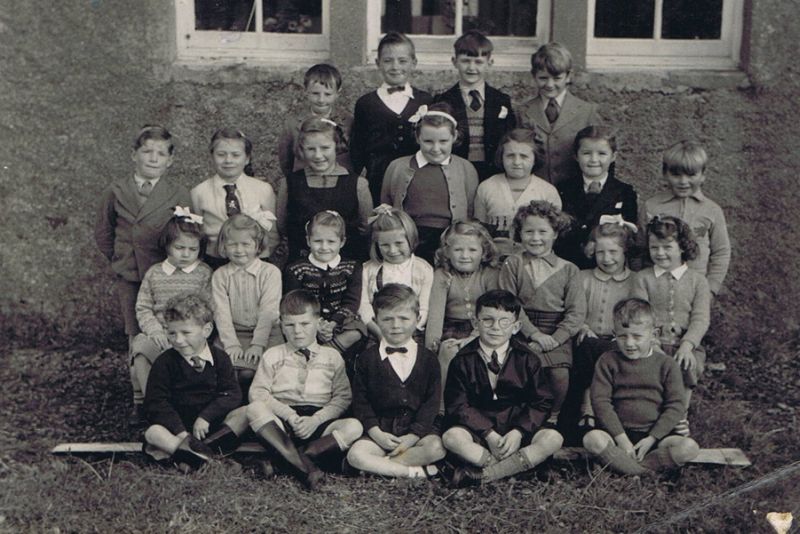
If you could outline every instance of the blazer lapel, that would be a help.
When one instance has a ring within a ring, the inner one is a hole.
[[[168,202],[174,199],[175,185],[167,181],[162,177],[158,182],[137,215],[137,220],[142,220],[155,211],[161,208]]]
[[[534,117],[534,123],[548,134],[554,131],[554,127],[561,118],[560,115],[556,123],[551,125],[544,112],[543,101],[541,96],[536,96],[532,102],[532,106],[529,107]]]
[[[557,119],[551,126],[551,131],[555,131],[563,127],[570,122],[575,119],[579,112],[579,109],[577,108],[575,98],[567,91],[565,98]],[[544,115],[543,109],[541,114]]]
[[[587,213],[586,221],[593,221],[603,212],[605,208],[616,196],[619,189],[619,182],[615,179],[609,178],[600,192],[589,213]]]
[[[113,187],[117,198],[121,205],[130,213],[132,217],[137,218],[141,211],[141,207],[139,203],[139,198],[136,184],[132,176],[127,178],[128,179],[121,180],[115,183]]]

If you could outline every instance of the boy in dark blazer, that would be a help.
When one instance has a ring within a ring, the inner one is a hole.
[[[481,181],[504,171],[494,165],[495,155],[500,138],[508,131],[514,128],[515,121],[510,96],[488,85],[485,79],[492,62],[493,44],[484,34],[476,30],[469,30],[455,41],[452,62],[458,72],[459,82],[447,91],[434,97],[434,102],[448,102],[458,123],[458,139],[452,153],[470,161],[475,167]]]

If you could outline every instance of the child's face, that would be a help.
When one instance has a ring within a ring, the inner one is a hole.
[[[564,92],[571,79],[571,72],[567,72],[554,75],[545,70],[533,72],[534,82],[538,89],[541,96],[546,99],[557,98],[560,94]]]
[[[408,260],[411,256],[412,252],[405,232],[401,227],[397,229],[377,232],[375,238],[378,249],[384,261],[391,264],[400,264]]]
[[[205,346],[208,338],[211,334],[213,327],[212,323],[204,323],[191,319],[183,320],[173,321],[167,322],[167,337],[171,344],[182,356],[187,357],[198,355]]]
[[[701,187],[705,179],[704,174],[701,170],[694,174],[688,174],[684,173],[676,174],[666,171],[665,177],[673,194],[677,197],[682,198],[687,198],[701,190]]]
[[[333,260],[340,252],[340,250],[344,243],[340,237],[337,229],[329,226],[315,225],[307,239],[307,243],[314,259],[322,263],[327,263]]]
[[[327,118],[329,117],[340,94],[340,88],[329,87],[322,83],[315,81],[311,81],[305,92],[307,101],[310,106],[313,113],[318,116]]]
[[[652,346],[657,338],[656,332],[652,321],[631,322],[626,328],[617,322],[614,325],[614,331],[618,348],[626,358],[633,360],[649,357]]]
[[[598,266],[603,272],[610,275],[614,275],[623,271],[625,267],[625,251],[623,246],[619,243],[618,239],[611,237],[601,237],[596,240],[595,247],[595,259]]]
[[[224,244],[225,252],[230,262],[235,265],[241,267],[248,267],[257,256],[258,252],[258,244],[249,230],[233,230],[228,231]]]
[[[542,217],[536,216],[528,216],[523,222],[521,227],[520,234],[521,242],[524,248],[527,252],[535,257],[541,257],[545,256],[551,252],[553,244],[556,238],[556,233],[548,220]]]
[[[419,319],[419,313],[415,311],[414,306],[409,303],[390,308],[380,309],[376,311],[376,316],[375,320],[385,341],[392,346],[399,346],[407,343],[414,333]]]
[[[442,164],[451,154],[453,143],[455,139],[454,135],[449,126],[442,126],[422,125],[417,136],[417,140],[421,151],[426,161],[437,164]]]
[[[414,58],[410,47],[406,44],[387,45],[382,49],[380,55],[376,60],[376,64],[384,82],[391,86],[401,86],[406,84],[417,63],[416,59]]]
[[[479,269],[483,255],[483,249],[481,240],[478,236],[468,235],[451,235],[447,241],[447,252],[448,258],[453,268],[459,272],[464,273],[472,273]]]
[[[475,327],[478,331],[481,342],[489,348],[496,349],[508,342],[512,335],[516,333],[520,327],[520,323],[518,319],[512,312],[488,307],[483,307],[473,322]]]
[[[662,239],[652,235],[648,239],[650,257],[655,265],[660,267],[665,270],[670,271],[681,266],[683,262],[682,257],[682,252],[678,243],[675,239],[671,238]]]
[[[320,321],[320,317],[307,309],[305,313],[298,315],[281,315],[280,320],[281,329],[287,340],[291,345],[297,349],[306,348],[315,342]]]
[[[160,178],[173,163],[173,157],[169,152],[170,144],[168,141],[153,139],[147,139],[141,146],[132,153],[132,160],[135,164],[135,171],[138,176],[144,179],[150,180]]]
[[[336,144],[331,135],[320,132],[308,134],[303,140],[302,147],[303,158],[311,169],[318,174],[323,174],[332,172],[336,164]]]
[[[465,54],[461,54],[451,59],[458,72],[460,83],[465,86],[472,87],[476,86],[485,80],[488,71],[493,62],[490,56],[485,56],[473,57]]]
[[[179,233],[176,239],[167,246],[167,257],[170,263],[175,267],[182,269],[191,265],[197,261],[199,255],[200,245],[200,240],[195,236],[183,233]]]
[[[576,156],[577,161],[582,172],[585,178],[590,179],[599,179],[606,175],[610,166],[615,160],[616,154],[612,149],[608,141],[604,139],[598,139],[584,138],[580,143]]]
[[[244,141],[239,139],[219,139],[215,146],[212,155],[216,173],[225,181],[233,181],[241,175],[244,171],[245,166],[249,163],[250,158],[246,154]]]
[[[535,162],[534,148],[529,144],[511,140],[503,145],[503,165],[506,176],[511,179],[527,179],[530,175]]]

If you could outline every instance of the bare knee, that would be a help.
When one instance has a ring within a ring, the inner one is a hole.
[[[342,421],[342,425],[336,431],[348,447],[363,435],[363,426],[356,418],[349,418]]]
[[[422,446],[427,456],[433,460],[431,461],[438,461],[445,457],[446,453],[442,439],[434,435],[428,435],[417,444]]]
[[[558,431],[551,429],[541,429],[534,436],[532,443],[549,451],[554,452],[559,449],[560,449],[563,443],[563,436]]]
[[[608,445],[611,440],[610,436],[605,432],[601,430],[592,430],[585,435],[583,439],[583,447],[589,452],[596,455],[601,453]]]
[[[364,461],[364,458],[369,455],[369,448],[370,443],[364,440],[354,442],[347,454],[347,461],[351,466],[361,470],[365,469],[367,462]]]
[[[700,448],[696,441],[690,438],[683,438],[680,442],[670,447],[670,454],[675,462],[679,464],[683,464],[690,461],[696,457],[699,453]]]

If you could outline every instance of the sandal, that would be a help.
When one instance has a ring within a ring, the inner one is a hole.
[[[590,414],[583,414],[579,420],[578,425],[578,429],[582,431],[587,432],[596,428],[596,419],[594,415]]]

